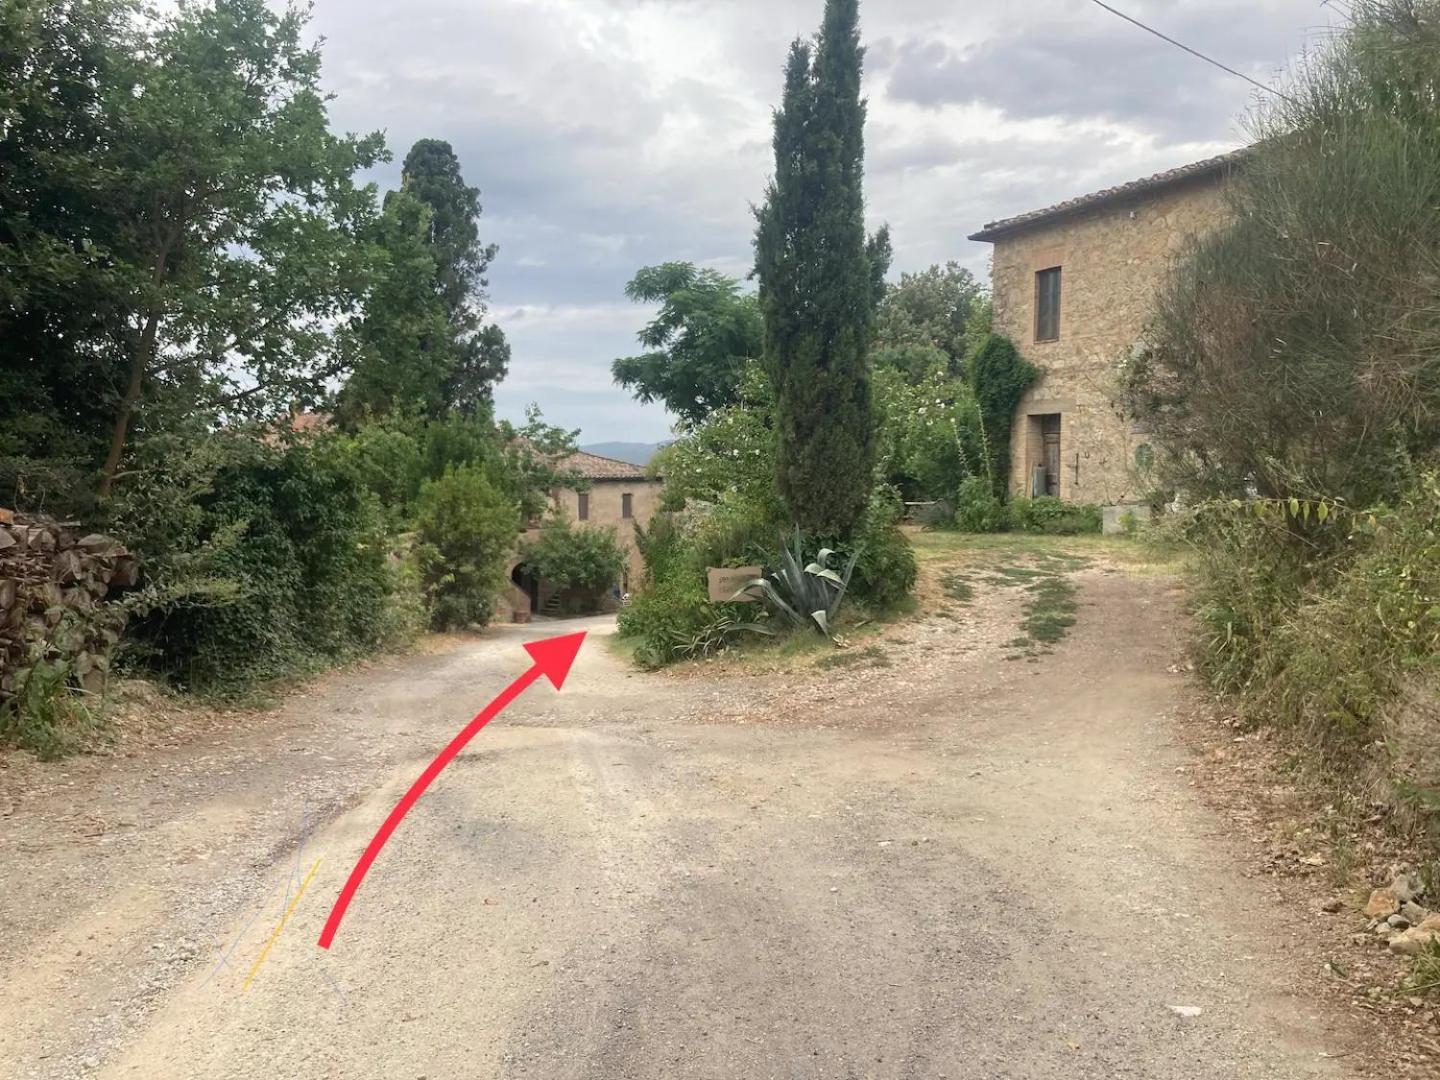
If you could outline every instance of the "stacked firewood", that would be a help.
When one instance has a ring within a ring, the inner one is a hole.
[[[103,688],[110,656],[124,622],[123,609],[113,602],[113,591],[136,585],[139,574],[138,560],[113,539],[99,534],[76,536],[76,524],[0,509],[0,706],[22,689],[32,669],[41,664],[78,688],[93,693]]]

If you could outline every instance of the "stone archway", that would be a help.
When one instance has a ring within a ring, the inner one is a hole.
[[[521,564],[517,564],[512,569],[510,575],[511,582],[517,590],[528,598],[531,613],[539,609],[539,580]]]

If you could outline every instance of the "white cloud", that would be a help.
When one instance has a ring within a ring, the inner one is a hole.
[[[818,27],[823,0],[408,0],[317,0],[313,29],[326,37],[324,83],[337,94],[331,117],[343,130],[385,129],[398,161],[416,137],[445,138],[455,146],[468,180],[482,188],[484,237],[501,245],[491,276],[492,309],[515,347],[511,375],[497,397],[505,407],[533,397],[566,413],[593,438],[663,433],[664,419],[609,384],[609,362],[631,351],[649,311],[624,301],[623,286],[640,265],[685,258],[743,277],[751,265],[752,203],[760,198],[770,166],[769,122],[789,41]],[[871,224],[891,223],[898,271],[954,258],[982,272],[989,250],[964,238],[985,222],[1218,152],[1243,141],[1236,117],[1253,89],[1109,15],[1087,0],[867,0],[861,5],[869,103],[867,195]],[[1264,81],[1309,41],[1330,16],[1313,0],[1126,0],[1124,9]],[[394,164],[376,178],[393,184]]]

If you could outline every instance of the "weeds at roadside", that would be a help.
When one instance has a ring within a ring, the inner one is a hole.
[[[1433,939],[1413,958],[1410,971],[1403,984],[1407,992],[1418,995],[1434,995],[1440,991],[1440,940]]]
[[[829,669],[854,666],[867,662],[870,667],[890,667],[893,663],[880,647],[872,644],[863,649],[850,651],[838,651],[822,657],[815,662],[816,668]]]

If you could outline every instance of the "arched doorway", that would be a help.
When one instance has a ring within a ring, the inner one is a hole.
[[[539,581],[533,574],[527,571],[523,564],[517,564],[511,572],[511,582],[529,598],[531,612],[538,612],[539,600]]]

